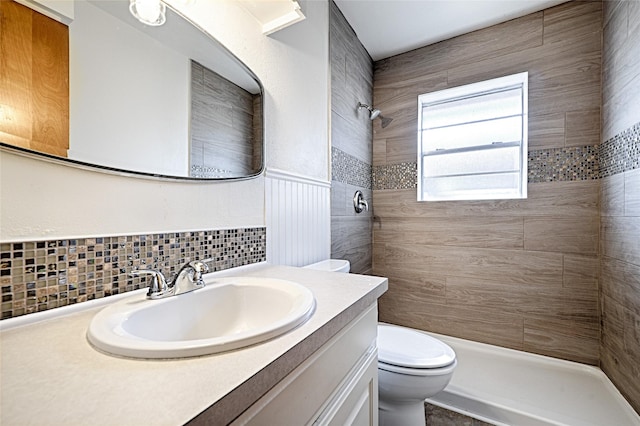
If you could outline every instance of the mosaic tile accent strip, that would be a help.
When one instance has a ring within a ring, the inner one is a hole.
[[[413,189],[417,188],[417,163],[413,162],[394,164],[383,166],[373,166],[373,185],[375,190],[384,189]]]
[[[2,319],[10,318],[131,291],[146,287],[146,277],[130,277],[129,273],[134,269],[159,268],[169,279],[186,263],[193,260],[212,259],[208,264],[212,272],[259,262],[266,261],[266,229],[261,227],[121,236],[6,243],[0,243],[0,280],[2,299],[1,307]]]
[[[559,181],[568,181],[598,179],[600,176],[598,164],[599,152],[599,146],[590,146],[537,150],[528,152],[528,183]],[[394,164],[373,167],[373,190],[394,189],[412,189],[417,187],[417,162]]]
[[[632,170],[640,168],[640,122],[601,144],[599,153],[600,169],[600,177],[606,177]]]
[[[190,177],[205,178],[214,178],[229,177],[233,177],[232,172],[228,170],[226,170],[215,168],[197,165],[192,165],[190,171]]]
[[[640,168],[640,123],[638,123],[599,145],[536,150],[528,152],[528,183],[563,181],[590,180],[602,178]],[[373,190],[392,189],[415,189],[417,176],[417,163],[403,163],[373,167]]]
[[[361,160],[337,148],[332,147],[332,161],[331,166],[332,176],[332,180],[353,185],[361,188],[372,189],[372,166]]]
[[[528,182],[532,183],[562,181],[573,181],[599,179],[598,145],[590,146],[547,149],[529,151],[528,156]]]

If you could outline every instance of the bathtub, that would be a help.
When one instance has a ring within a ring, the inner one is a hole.
[[[428,333],[445,342],[455,350],[458,360],[458,365],[451,381],[444,391],[432,398],[427,399],[428,403],[497,425],[537,426],[548,425],[640,426],[640,418],[599,368],[557,359],[441,335]]]

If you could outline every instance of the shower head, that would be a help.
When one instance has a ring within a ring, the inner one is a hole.
[[[376,109],[371,106],[358,102],[358,109],[362,108],[366,108],[369,112],[369,119],[373,121],[374,119],[379,118],[382,120],[382,128],[388,127],[389,123],[394,119],[384,117],[381,115],[381,111],[378,109]]]
[[[370,106],[359,102],[358,104],[358,108],[366,108],[369,112],[370,116],[370,120],[373,120],[380,115],[381,111]]]

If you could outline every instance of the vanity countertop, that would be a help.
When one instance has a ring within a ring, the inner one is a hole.
[[[99,307],[2,331],[0,345],[0,424],[7,425],[77,425],[81,424],[104,425],[180,425],[190,421],[194,424],[226,424],[257,400],[385,292],[387,288],[387,279],[378,277],[326,272],[300,268],[259,264],[216,273],[220,276],[249,276],[285,279],[298,282],[313,291],[317,304],[315,314],[304,324],[288,333],[258,345],[234,351],[195,358],[167,360],[147,360],[120,358],[101,353],[88,344],[86,334],[89,323]],[[131,297],[144,298],[143,293]]]

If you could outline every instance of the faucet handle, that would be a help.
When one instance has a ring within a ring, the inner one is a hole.
[[[210,262],[214,259],[211,258],[207,258],[209,259],[197,260],[189,262],[189,265],[194,268],[197,272],[202,272],[204,273],[209,272],[209,267],[206,262]]]
[[[130,276],[152,275],[151,283],[149,284],[149,288],[147,294],[147,298],[153,299],[157,299],[165,296],[170,290],[168,285],[164,276],[161,271],[150,269],[140,269],[138,270],[131,271]]]
[[[208,259],[191,261],[189,264],[193,269],[193,281],[200,285],[205,285],[201,275],[210,271],[209,266],[204,262],[209,262],[214,260],[210,258]]]
[[[354,195],[353,199],[354,207],[356,213],[360,213],[364,210],[369,210],[369,207],[367,202],[364,198],[363,193],[359,190],[357,190]]]

